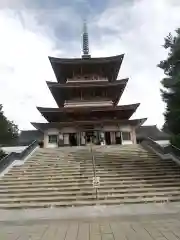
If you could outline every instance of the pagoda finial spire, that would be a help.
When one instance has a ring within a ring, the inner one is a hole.
[[[83,27],[83,53],[82,58],[90,58],[89,51],[89,37],[87,27],[87,22],[88,21],[84,20]]]

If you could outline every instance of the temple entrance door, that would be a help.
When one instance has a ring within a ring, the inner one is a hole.
[[[69,142],[71,146],[77,146],[77,140],[76,133],[70,133],[69,136]]]
[[[111,139],[110,132],[105,132],[105,140],[107,145],[111,145]]]
[[[86,144],[90,144],[91,142],[92,140],[93,142],[93,135],[94,137],[93,131],[87,131],[86,134]]]
[[[121,132],[117,132],[115,133],[116,137],[116,144],[120,144],[121,146],[122,143]]]

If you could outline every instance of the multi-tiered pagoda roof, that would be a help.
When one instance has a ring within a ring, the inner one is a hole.
[[[108,79],[109,82],[113,82],[116,81],[119,71],[121,65],[124,57],[124,54],[120,55],[114,56],[111,57],[95,58],[88,57],[90,58],[59,58],[49,57],[50,62],[53,69],[58,82],[62,84],[62,83],[66,83],[68,79],[72,79],[75,75],[78,76],[82,76],[83,72],[90,75],[95,73],[105,79]]]
[[[83,43],[83,53],[82,58],[61,58],[49,57],[50,62],[57,80],[57,82],[47,82],[47,85],[57,104],[57,108],[45,108],[39,107],[37,108],[41,114],[49,123],[32,123],[36,128],[42,130],[47,129],[52,127],[61,128],[64,126],[84,126],[88,124],[95,125],[109,124],[114,123],[119,124],[140,125],[147,119],[129,120],[140,104],[123,105],[118,106],[119,101],[127,84],[128,79],[117,80],[118,74],[125,54],[110,57],[92,58],[89,54],[89,46],[87,28],[86,24],[84,24]]]
[[[39,107],[37,108],[45,119],[49,122],[49,124],[39,123],[32,123],[36,128],[44,130],[45,128],[52,127],[57,127],[68,126],[74,124],[78,125],[87,124],[123,123],[134,125],[141,125],[147,119],[129,120],[138,107],[140,103],[134,104],[117,106],[119,101],[127,84],[128,79],[117,80],[117,78],[124,55],[120,55],[116,56],[103,58],[90,58],[66,59],[49,57],[53,69],[58,82],[46,82],[57,104],[58,108],[45,108]]]
[[[108,81],[98,81],[84,82],[71,82],[65,83],[47,82],[47,84],[59,108],[60,107],[64,107],[64,105],[65,101],[74,98],[74,99],[79,96],[79,94],[80,90],[87,94],[95,90],[96,88],[96,91],[100,91],[102,92],[106,90],[107,91],[107,95],[106,97],[107,99],[112,101],[114,105],[117,105],[121,96],[122,96],[124,90],[128,81],[128,79],[124,79],[122,80],[110,82]]]

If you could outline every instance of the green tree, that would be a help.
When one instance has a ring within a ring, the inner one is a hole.
[[[180,28],[175,31],[177,32],[176,33],[174,37],[171,33],[165,38],[164,48],[168,50],[168,55],[167,59],[160,62],[158,66],[159,67],[164,70],[165,76],[161,83],[162,83],[163,89],[161,89],[162,97],[164,101],[166,104],[166,109],[164,114],[165,118],[164,130],[169,132],[171,135],[171,141],[175,146],[180,147]]]
[[[0,149],[0,160],[6,156],[6,155],[3,150]]]
[[[0,103],[0,145],[8,145],[15,144],[17,142],[18,136],[18,127],[13,122],[8,120],[4,114],[3,109],[2,111],[3,107]]]

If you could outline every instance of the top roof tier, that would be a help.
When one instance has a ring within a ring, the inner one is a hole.
[[[59,58],[49,57],[52,67],[58,82],[61,83],[66,83],[68,79],[72,79],[76,76],[81,76],[96,75],[108,80],[109,82],[113,82],[116,81],[119,71],[120,68],[123,60],[124,54],[120,55],[114,56],[111,57],[97,58]]]

